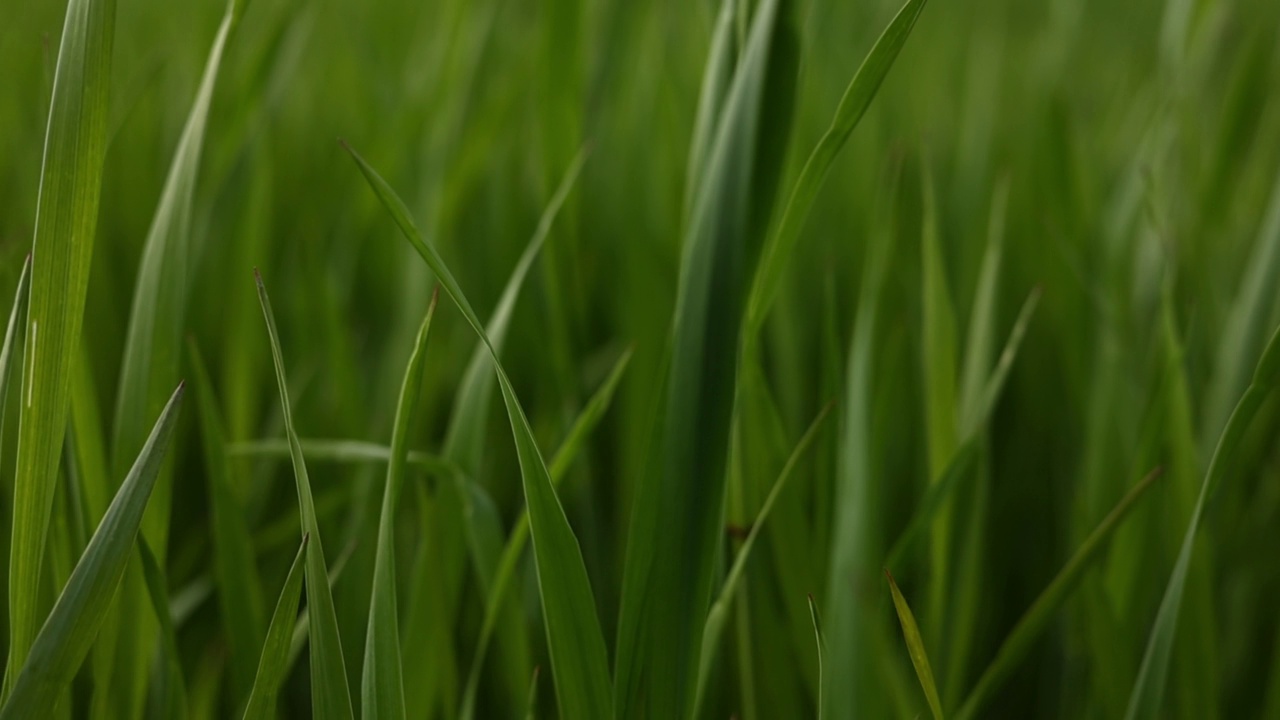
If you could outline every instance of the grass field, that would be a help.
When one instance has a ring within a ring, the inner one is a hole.
[[[0,26],[0,307],[7,329],[0,354],[0,568],[5,666],[0,718],[741,718],[1280,718],[1280,400],[1280,151],[1280,4],[1270,0],[861,0],[380,0],[64,0],[14,3]]]

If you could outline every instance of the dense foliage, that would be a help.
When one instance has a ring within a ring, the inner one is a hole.
[[[380,0],[73,0],[13,4],[0,32],[0,298],[13,298],[0,357],[0,635],[7,648],[0,718],[242,717],[433,718],[1280,717],[1280,401],[1280,98],[1280,5],[1272,0],[1044,0],[654,0]]]

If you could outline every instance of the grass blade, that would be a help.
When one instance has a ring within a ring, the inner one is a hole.
[[[817,714],[818,720],[823,720],[823,696],[827,682],[823,666],[823,658],[826,652],[817,605],[812,594],[808,594],[808,602],[816,640],[819,674],[819,680],[818,709]]]
[[[5,680],[0,696],[7,696],[40,628],[42,613],[39,603],[41,568],[59,470],[68,409],[73,363],[77,357],[96,226],[104,157],[116,0],[72,0],[68,3],[55,73],[37,204],[24,359],[24,376],[14,485],[12,541],[9,575],[9,644]]]
[[[1229,417],[1210,462],[1167,587],[1155,619],[1126,713],[1126,720],[1148,720],[1157,717],[1163,697],[1182,599],[1191,563],[1191,558],[1205,505],[1227,473],[1228,467],[1252,420],[1280,378],[1280,328],[1272,335],[1258,362],[1251,382]]]
[[[807,215],[835,159],[866,111],[909,36],[916,21],[926,4],[926,0],[907,0],[877,40],[848,85],[830,125],[806,161],[792,189],[777,228],[767,239],[752,286],[747,312],[749,337],[757,332],[778,292],[787,261],[791,256]]]
[[[891,590],[893,602],[903,631],[911,660],[933,716],[937,720],[943,720],[942,708],[934,680],[933,674],[919,629],[909,606],[900,591],[891,573],[886,569],[885,574]]]
[[[141,453],[113,500],[34,643],[0,715],[0,720],[45,716],[52,711],[58,697],[70,683],[89,650],[123,576],[148,501],[170,442],[183,395],[183,388],[180,384],[161,414]]]
[[[703,635],[697,688],[694,709],[695,717],[700,709],[707,682],[727,617],[758,537],[770,515],[771,510],[792,476],[800,460],[817,437],[823,423],[834,406],[834,402],[824,406],[797,443],[779,474],[751,525],[751,529],[734,559],[717,598],[707,616]]]
[[[976,717],[990,697],[1017,667],[1051,620],[1054,614],[1080,582],[1085,571],[1101,556],[1101,552],[1112,534],[1163,471],[1159,467],[1149,473],[1127,493],[1087,538],[1067,563],[1019,620],[954,717],[963,719]]]
[[[409,432],[414,407],[419,397],[426,348],[438,295],[433,295],[406,368],[394,420],[391,447],[378,528],[373,587],[366,641],[362,693],[362,718],[404,718],[405,708],[396,597],[395,543],[395,513],[404,480]]]
[[[305,459],[315,462],[356,463],[369,462],[389,462],[392,450],[389,446],[360,440],[344,439],[304,439],[299,440]],[[289,441],[285,438],[276,438],[225,444],[225,453],[234,456],[289,457],[291,451]],[[420,451],[409,451],[406,456],[406,462],[432,474],[446,477],[461,476],[463,471],[456,464],[438,455]]]
[[[436,249],[422,238],[402,201],[370,165],[348,147],[358,166],[407,239],[429,265],[448,294],[489,349],[507,409],[517,449],[530,521],[547,637],[556,689],[562,716],[590,718],[608,716],[612,703],[612,688],[608,676],[608,661],[591,588],[579,545],[560,504],[530,428],[496,352],[473,308]]]
[[[615,714],[619,717],[685,717],[695,702],[703,633],[721,541],[726,491],[726,469],[736,377],[735,369],[747,288],[772,206],[789,124],[798,51],[790,3],[766,0],[755,8],[750,30],[721,111],[684,234],[671,348],[655,452],[637,488],[628,540],[618,629]]]
[[[485,615],[465,689],[460,718],[470,720],[474,717],[476,698],[489,643],[496,627],[501,609],[529,536],[529,518],[526,510],[518,518],[499,557],[485,609]],[[553,484],[558,487],[579,454],[585,440],[605,414],[632,355],[632,350],[628,349],[619,359],[608,377],[583,409],[553,458],[549,470]]]
[[[328,575],[309,478],[293,421],[280,342],[269,298],[260,274],[255,271],[258,293],[268,331],[286,431],[290,444],[304,535],[311,536],[306,551],[306,575],[309,579],[308,607],[311,618],[309,633],[311,651],[312,709],[315,717],[324,720],[332,718],[351,718],[353,714],[332,592],[328,583]]]
[[[3,438],[4,419],[5,411],[8,407],[8,400],[13,361],[13,351],[22,336],[24,319],[26,315],[28,305],[31,264],[31,257],[29,253],[24,262],[15,293],[14,301],[4,337],[3,345],[0,349],[0,438]]]
[[[248,696],[255,682],[254,668],[265,633],[263,592],[257,574],[256,554],[243,503],[232,488],[230,470],[227,464],[222,416],[204,360],[192,339],[189,344],[189,355],[193,370],[211,519],[213,567],[218,595],[218,604],[229,647],[233,690],[238,701]]]
[[[166,670],[166,676],[161,687],[159,707],[163,717],[179,719],[188,717],[188,705],[184,679],[181,671],[179,651],[172,619],[166,581],[164,572],[144,537],[139,536],[138,542],[144,577],[153,612],[160,627],[162,644],[161,653]]]
[[[244,720],[269,720],[274,717],[278,691],[288,672],[291,637],[298,613],[298,607],[304,580],[304,565],[309,536],[304,535],[281,592],[267,632],[251,693],[243,716]]]

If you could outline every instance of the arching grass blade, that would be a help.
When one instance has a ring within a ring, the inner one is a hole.
[[[404,718],[405,707],[396,596],[395,541],[395,515],[405,476],[408,439],[413,410],[419,396],[427,342],[437,302],[437,295],[433,295],[420,329],[404,375],[393,425],[390,460],[388,464],[378,527],[373,586],[366,641],[362,688],[362,718]]]
[[[0,720],[40,717],[50,713],[58,697],[70,683],[85,658],[105,617],[126,568],[145,509],[170,442],[183,395],[183,388],[180,384],[161,414],[139,457],[125,479],[71,575],[54,608],[32,645],[29,657],[16,678],[11,692],[0,713]]]
[[[255,271],[258,293],[268,331],[286,431],[290,444],[304,535],[311,536],[306,551],[306,575],[309,580],[308,607],[312,618],[309,631],[311,653],[310,658],[313,711],[315,717],[322,720],[351,718],[353,714],[332,592],[328,583],[328,575],[309,478],[293,421],[282,352],[270,301],[260,274]]]
[[[290,667],[289,650],[305,575],[304,564],[309,537],[304,535],[281,592],[267,632],[251,693],[243,716],[244,720],[269,720],[274,717],[277,695]]]

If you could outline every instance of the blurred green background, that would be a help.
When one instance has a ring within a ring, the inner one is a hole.
[[[937,229],[960,347],[964,346],[991,226],[1003,222],[1005,242],[994,316],[997,349],[1033,288],[1043,293],[985,437],[976,484],[958,497],[950,539],[970,549],[938,596],[925,546],[908,553],[894,574],[916,610],[946,705],[963,699],[1009,630],[1102,516],[1153,466],[1166,471],[989,706],[989,717],[1121,717],[1210,453],[1280,314],[1280,2],[1217,0],[932,0],[820,193],[763,334],[763,366],[777,415],[748,419],[779,447],[744,455],[746,487],[726,521],[747,525],[791,447],[824,404],[841,399],[776,510],[748,569],[747,604],[737,608],[703,714],[709,717],[797,718],[814,712],[817,670],[805,596],[826,594],[847,357],[870,245],[894,237],[873,345],[871,409],[874,543],[890,545],[929,483],[921,237],[926,192],[935,193]],[[345,138],[397,188],[484,318],[491,310],[561,176],[584,144],[591,154],[517,305],[503,359],[548,457],[621,352],[636,348],[617,398],[560,492],[589,570],[606,639],[614,640],[632,493],[643,464],[676,294],[687,158],[716,5],[708,0],[379,0],[251,0],[216,87],[194,204],[187,327],[211,366],[231,442],[282,436],[282,423],[251,268],[260,268],[272,292],[302,436],[387,442],[403,367],[434,283],[336,141]],[[1280,404],[1265,404],[1206,519],[1192,567],[1164,709],[1168,718],[1280,717]],[[83,341],[102,418],[111,418],[139,255],[224,4],[214,1],[119,0],[107,156]],[[64,3],[10,3],[0,34],[0,293],[8,298],[32,239],[50,82]],[[801,68],[783,187],[789,187],[863,57],[899,6],[890,0],[798,2]],[[315,462],[311,471],[331,559],[349,544],[353,555],[334,589],[350,678],[359,679],[382,473],[379,467]],[[180,429],[167,571],[174,599],[208,576],[211,535],[195,414]],[[296,548],[297,517],[288,461],[237,458],[264,586],[273,599]],[[440,305],[412,447],[439,448],[475,337],[452,306]],[[214,601],[203,602],[177,627],[185,674],[211,684],[197,710],[212,718],[233,712],[223,629]],[[880,604],[887,644],[854,650],[885,669],[882,689],[860,701],[866,717],[913,716],[924,709],[882,584],[857,589]],[[508,524],[524,503],[514,449],[495,397],[479,477]],[[447,652],[459,687],[465,679],[483,611],[474,576],[465,573]],[[481,695],[481,716],[510,717],[521,703],[492,659]],[[520,575],[533,663],[546,665],[532,564]],[[402,576],[420,548],[412,491],[403,502]],[[282,706],[293,715],[307,710],[306,672],[293,672]],[[2,455],[9,479],[15,422]],[[452,716],[443,698],[429,712]]]

